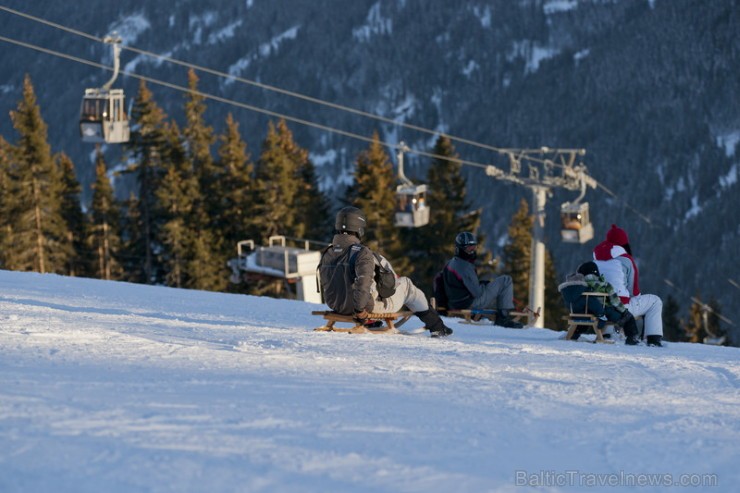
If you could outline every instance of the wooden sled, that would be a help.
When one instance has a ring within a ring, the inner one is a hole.
[[[596,335],[596,339],[592,342],[597,343],[613,344],[615,340],[608,340],[603,337],[603,328],[599,327],[599,320],[595,315],[588,313],[575,313],[571,312],[568,316],[562,318],[568,322],[568,331],[565,338],[567,340],[571,340],[575,332],[578,327],[590,327]],[[582,294],[586,297],[586,306],[588,306],[588,297],[597,297],[604,305],[608,296],[606,293],[586,292]],[[604,327],[607,325],[612,324],[611,322],[607,322]]]
[[[413,315],[413,312],[407,311],[392,313],[369,313],[368,320],[379,320],[385,323],[384,327],[372,328],[363,324],[359,324],[349,315],[342,315],[332,311],[312,311],[312,315],[318,315],[323,317],[328,322],[324,325],[313,330],[317,331],[338,332],[357,334],[397,334],[402,332],[397,329]],[[354,325],[349,328],[334,327],[337,322],[348,323]]]
[[[447,310],[446,312],[447,316],[465,319],[461,323],[477,325],[495,325],[496,314],[496,310],[488,309],[461,309],[459,310]],[[519,319],[523,317],[527,317],[527,313],[523,311],[510,311],[509,314],[514,321],[519,322]],[[483,320],[487,320],[491,323],[483,322]],[[539,312],[535,315],[539,316]]]
[[[478,325],[486,325],[495,324],[496,309],[448,309],[437,306],[436,300],[433,296],[430,300],[430,306],[438,311],[440,315],[458,318],[462,318],[466,321],[460,323]],[[535,311],[526,306],[521,310],[510,311],[509,314],[513,320],[519,322],[521,317],[526,317],[528,323],[530,315],[533,323],[540,317],[540,310]],[[484,319],[490,320],[490,324],[486,322],[480,322]],[[524,328],[528,327],[526,323]]]

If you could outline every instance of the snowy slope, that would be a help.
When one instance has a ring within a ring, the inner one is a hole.
[[[525,491],[603,491],[609,483],[608,491],[663,491],[670,482],[702,483],[703,488],[674,487],[678,490],[735,492],[740,480],[740,349],[674,343],[665,349],[584,344],[559,340],[559,333],[543,329],[514,330],[464,325],[448,320],[457,332],[447,341],[420,336],[349,335],[312,332],[320,321],[309,313],[320,306],[291,301],[0,271],[0,490],[4,492],[407,492],[459,492],[514,491],[524,484],[544,487]],[[406,326],[421,326],[416,318]]]

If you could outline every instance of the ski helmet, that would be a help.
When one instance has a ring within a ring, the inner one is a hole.
[[[366,217],[360,209],[350,206],[348,206],[341,209],[336,215],[335,226],[336,231],[340,233],[345,232],[353,232],[357,234],[360,239],[364,236],[366,224]]]
[[[593,261],[589,261],[582,264],[578,267],[577,272],[585,276],[591,274],[599,276],[600,274],[598,267]]]
[[[470,232],[460,232],[455,239],[455,254],[460,257],[464,258],[473,259],[476,257],[476,251],[478,242],[476,236]]]

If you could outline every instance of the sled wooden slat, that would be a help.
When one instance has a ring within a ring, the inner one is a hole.
[[[430,299],[430,306],[438,311],[440,315],[465,319],[465,323],[474,324],[483,319],[488,319],[495,325],[495,321],[496,309],[449,309],[437,306],[436,299],[432,296]],[[534,322],[540,317],[540,310],[535,311],[525,306],[523,310],[510,311],[509,314],[512,319],[518,323],[523,316],[528,322],[530,315]]]
[[[390,334],[397,333],[396,327],[400,326],[408,320],[413,314],[413,312],[407,311],[391,313],[370,313],[367,319],[374,320],[380,320],[385,323],[385,327],[372,328],[359,324],[349,315],[344,315],[331,311],[312,311],[312,315],[318,315],[323,317],[328,322],[324,325],[313,330],[317,331],[338,332],[357,334],[365,334],[369,333],[378,334]],[[342,328],[334,326],[337,322],[353,324],[353,326],[348,328]]]
[[[613,344],[615,341],[603,339],[603,329],[598,327],[599,320],[596,316],[590,313],[572,313],[562,318],[568,322],[568,330],[565,340],[571,340],[576,330],[579,326],[586,327],[590,327],[596,335],[595,343],[602,343]],[[607,293],[586,292],[582,294],[586,297],[586,306],[588,306],[588,297],[596,297],[601,298],[602,305],[606,303]],[[607,324],[611,324],[609,321]]]
[[[480,309],[462,309],[456,310],[452,310],[447,310],[446,315],[451,317],[464,318],[465,323],[475,324],[483,319],[489,319],[494,325],[496,318],[496,310]],[[523,317],[527,317],[527,313],[519,311],[512,311],[508,314],[513,320],[519,322],[519,319]]]

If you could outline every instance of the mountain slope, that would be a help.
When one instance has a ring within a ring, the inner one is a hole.
[[[740,480],[736,465],[740,425],[738,349],[675,343],[664,349],[566,342],[547,329],[510,330],[449,322],[457,332],[448,340],[437,340],[424,336],[360,336],[313,332],[319,320],[309,313],[318,306],[299,302],[22,273],[0,271],[0,470],[1,491],[111,492],[156,491],[283,491],[287,492],[512,491],[516,485],[547,486],[549,491],[572,491],[614,480],[615,491],[627,490],[638,481],[651,481],[639,491],[661,491],[674,481],[697,481],[715,491],[729,492]]]
[[[450,2],[363,0],[349,3],[337,0],[267,2],[254,0],[244,2],[175,0],[147,4],[126,0],[104,5],[82,0],[73,13],[63,2],[7,0],[6,5],[100,36],[116,29],[131,46],[397,120],[502,147],[586,147],[585,161],[592,175],[614,195],[600,189],[587,194],[598,240],[613,222],[629,231],[643,277],[643,290],[665,296],[673,294],[687,309],[691,296],[717,300],[740,331],[740,305],[730,281],[740,281],[737,239],[740,229],[737,143],[740,137],[740,78],[740,12],[736,0],[714,0],[698,9],[694,0],[608,1],[507,0]],[[8,44],[1,52],[0,106],[6,114],[18,101],[24,71],[33,76],[54,150],[64,150],[76,160],[83,183],[93,178],[92,149],[78,142],[76,120],[83,88],[102,84],[109,74]],[[200,86],[205,92],[365,136],[378,129],[386,142],[405,141],[414,148],[429,151],[433,136],[367,119],[203,73]],[[340,193],[350,179],[355,157],[368,143],[293,124],[297,142],[311,151],[326,191]],[[474,207],[482,207],[486,236],[497,246],[504,240],[509,220],[528,190],[496,182],[472,167],[465,170]],[[109,64],[110,53],[90,41],[2,12],[0,26],[4,35]],[[583,246],[560,244],[557,217],[559,204],[575,197],[557,189],[548,204],[547,241],[562,275],[589,257],[596,240]],[[267,116],[212,102],[207,117],[219,129],[228,111],[235,111],[251,150],[257,150],[266,131]],[[186,69],[124,50],[123,69],[185,86]],[[173,118],[182,119],[182,93],[158,87],[155,97]],[[459,144],[458,149],[464,159],[506,167],[506,161],[491,152]],[[425,177],[427,160],[411,155],[406,170],[411,177]],[[118,84],[134,95],[138,81],[123,76]],[[0,119],[0,133],[13,140],[9,119]],[[109,163],[118,162],[120,149],[107,148]]]

